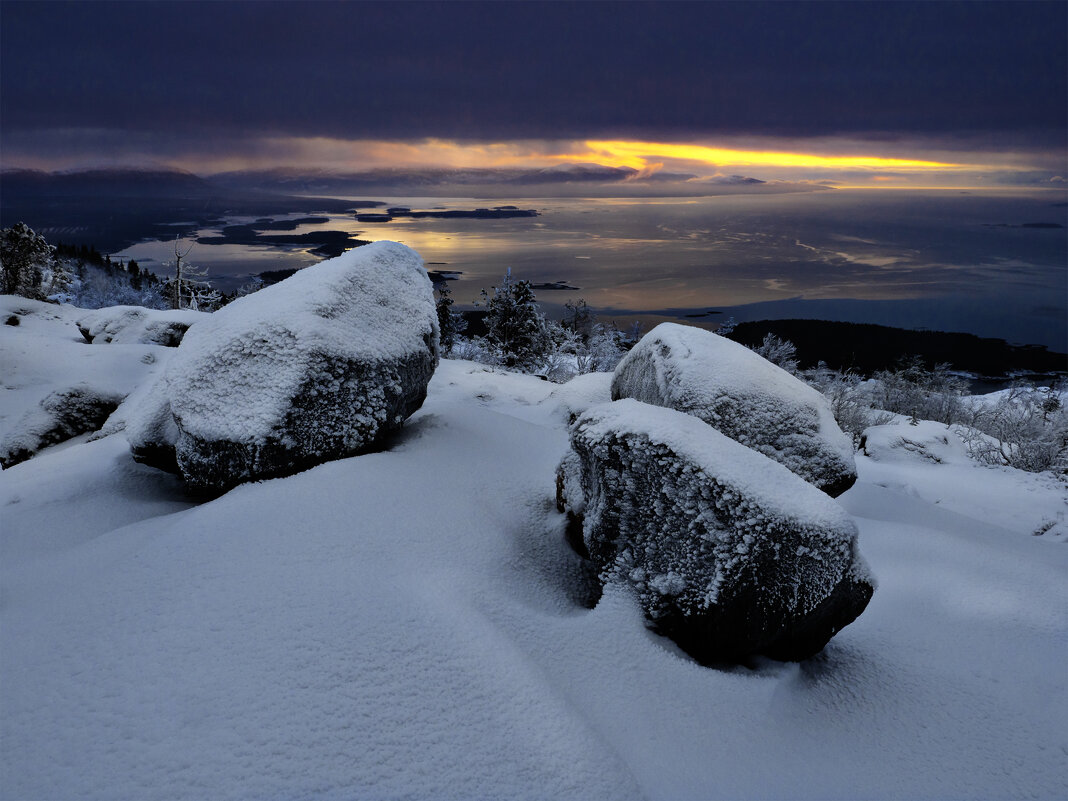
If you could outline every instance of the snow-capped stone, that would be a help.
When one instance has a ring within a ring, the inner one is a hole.
[[[155,310],[137,306],[113,306],[92,311],[76,320],[76,325],[86,341],[92,344],[156,344],[171,347],[177,347],[190,326],[209,317],[208,313],[189,310]]]
[[[828,400],[816,390],[741,345],[702,329],[665,322],[649,332],[616,367],[612,387],[612,399],[631,398],[655,405],[672,408],[697,417],[729,437],[768,456],[832,496],[839,495],[855,483],[857,475],[851,442],[835,422]]]
[[[817,653],[833,635],[864,611],[875,586],[856,547],[856,524],[836,502],[771,459],[732,440],[690,415],[628,399],[592,407],[574,423],[570,434],[572,450],[561,463],[558,474],[559,505],[582,523],[582,545],[605,581],[632,585],[651,624],[701,662],[735,660],[754,653],[796,661]]]
[[[7,433],[0,445],[0,464],[6,469],[30,458],[43,448],[98,429],[123,400],[124,395],[111,387],[80,385],[53,391],[42,400],[38,406],[27,411]]]
[[[233,302],[191,328],[163,374],[158,392],[165,396],[176,431],[174,447],[177,464],[188,486],[195,491],[219,492],[245,481],[291,474],[314,465],[367,450],[419,408],[438,361],[438,328],[431,285],[417,252],[394,242],[377,242],[297,272],[293,277]],[[160,463],[169,438],[167,412],[153,401],[128,435],[136,457],[148,450]]]
[[[865,456],[877,461],[916,462],[932,464],[951,464],[966,465],[974,463],[968,455],[967,450],[959,435],[948,425],[932,421],[910,421],[907,417],[893,423],[874,426],[865,429],[861,441],[861,449]]]

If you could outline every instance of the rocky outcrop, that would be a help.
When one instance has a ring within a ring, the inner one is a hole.
[[[288,475],[320,463],[373,449],[421,405],[438,360],[438,326],[431,285],[418,254],[398,243],[378,242],[305,269],[279,283],[231,303],[191,329],[146,401],[144,412],[126,424],[134,457],[161,466],[172,460],[192,491],[214,495],[245,481]]]
[[[76,386],[55,391],[43,398],[37,407],[30,410],[19,419],[0,443],[0,465],[7,469],[34,456],[41,449],[98,429],[123,400],[123,394],[113,389],[80,384]]]
[[[177,348],[190,326],[209,317],[209,313],[187,310],[156,310],[135,306],[112,306],[88,312],[76,321],[76,325],[85,340],[91,344],[154,344]]]
[[[617,366],[612,383],[612,399],[629,398],[681,411],[698,418],[738,442],[768,456],[832,496],[839,495],[855,483],[857,476],[851,441],[838,427],[826,398],[811,387],[741,345],[709,332],[693,327],[663,323],[644,337]]]
[[[652,626],[703,663],[738,660],[754,653],[795,661],[816,654],[830,638],[864,611],[875,585],[856,549],[857,529],[851,518],[833,500],[779,464],[725,436],[688,414],[629,400],[593,406],[571,426],[571,449],[558,470],[558,505],[571,516],[576,549],[592,560],[604,582],[620,582],[633,587]]]

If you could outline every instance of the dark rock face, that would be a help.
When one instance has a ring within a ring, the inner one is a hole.
[[[770,457],[833,497],[853,486],[857,477],[851,441],[836,424],[828,401],[819,392],[748,349],[715,334],[692,327],[667,323],[657,326],[634,347],[616,368],[612,385],[612,399],[630,398],[681,411],[699,418],[727,436]]]
[[[279,423],[277,433],[260,441],[244,442],[203,439],[184,429],[180,418],[176,417],[177,435],[174,450],[174,461],[191,491],[208,494],[229,488],[244,481],[290,475],[320,463],[376,449],[383,439],[421,406],[426,396],[426,389],[435,367],[429,343],[426,350],[402,360],[386,363],[368,363],[356,361],[335,361],[326,371],[342,380],[342,388],[335,392],[322,392],[311,381],[298,391],[288,412]],[[371,409],[371,414],[358,414],[360,409]]]
[[[38,408],[31,410],[18,422],[0,445],[0,464],[5,470],[30,458],[43,448],[65,441],[81,434],[98,430],[123,400],[123,394],[110,390],[80,385],[75,387],[55,391],[43,399]]]
[[[581,547],[598,569],[602,582],[620,582],[633,587],[652,626],[703,663],[735,661],[756,653],[784,660],[803,660],[820,651],[833,635],[861,614],[872,595],[875,585],[856,549],[856,524],[827,496],[781,466],[683,413],[628,400],[591,407],[571,428],[571,447],[558,471],[558,504],[576,523],[581,520]]]
[[[176,468],[192,492],[209,495],[221,493],[242,482],[288,475],[326,461],[375,449],[421,405],[438,360],[438,326],[431,285],[417,253],[397,243],[379,242],[305,269],[279,283],[231,303],[191,329],[139,411],[126,424],[133,457],[156,466]]]

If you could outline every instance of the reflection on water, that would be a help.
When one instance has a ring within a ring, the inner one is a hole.
[[[581,291],[541,291],[539,298],[551,313],[567,300],[582,297],[593,307],[617,318],[716,320],[730,314],[741,320],[765,316],[818,316],[964,331],[1065,348],[1068,289],[1065,228],[1021,228],[1024,223],[1065,221],[1064,191],[1000,192],[840,190],[806,194],[729,196],[691,199],[547,199],[507,201],[522,208],[538,208],[540,217],[501,220],[399,218],[387,224],[358,223],[353,216],[332,216],[326,225],[301,225],[293,233],[327,229],[348,231],[368,240],[394,239],[417,249],[436,268],[462,271],[461,280],[452,283],[453,296],[461,307],[477,299],[480,290],[497,282],[505,270],[538,283],[564,280]],[[302,249],[198,245],[193,255],[225,289],[262,270],[306,266],[319,260]],[[463,198],[373,198],[416,209],[469,208],[498,204],[495,200]],[[153,268],[173,252],[173,243],[141,243],[119,254]],[[704,318],[686,317],[712,309],[725,314]]]

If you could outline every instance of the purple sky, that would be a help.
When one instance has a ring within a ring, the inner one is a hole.
[[[706,175],[740,173],[773,179],[849,181],[850,169],[762,163],[731,153],[765,151],[837,156],[854,154],[952,164],[940,177],[984,174],[988,182],[1046,185],[1065,174],[1068,3],[1049,3],[415,3],[249,2],[69,3],[4,0],[0,9],[0,139],[4,167],[66,168],[98,164],[168,164],[202,172],[271,166],[323,167],[341,170],[389,166],[542,166],[584,161]],[[888,163],[858,168],[868,180],[915,179],[914,171]],[[694,144],[719,150],[708,159],[684,157],[652,143]],[[644,142],[637,160],[588,143]]]

